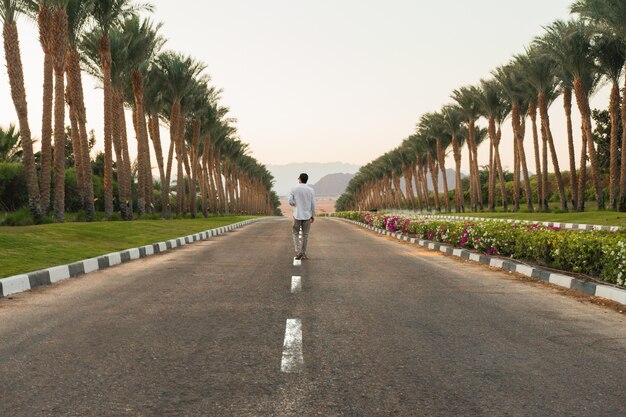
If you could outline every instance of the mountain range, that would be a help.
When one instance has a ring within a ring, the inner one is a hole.
[[[330,163],[293,163],[282,165],[266,165],[267,169],[273,174],[275,183],[273,188],[279,196],[287,196],[291,188],[298,183],[298,177],[300,173],[307,173],[309,177],[308,185],[314,185],[324,177],[330,174],[354,174],[359,170],[360,166],[341,162],[334,162]],[[345,185],[342,190],[337,195],[341,194],[345,189]]]

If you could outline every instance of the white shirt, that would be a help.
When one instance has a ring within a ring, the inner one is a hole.
[[[314,216],[316,206],[314,192],[313,188],[305,184],[302,183],[297,186],[292,188],[288,199],[289,205],[294,206],[293,217],[297,220],[307,220]]]

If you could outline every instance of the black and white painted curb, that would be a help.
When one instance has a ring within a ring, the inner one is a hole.
[[[199,241],[208,239],[231,231],[262,219],[256,218],[186,236],[118,252],[111,253],[65,265],[58,266],[33,272],[0,279],[0,298],[13,294],[25,291],[41,286],[53,284],[66,279],[80,276],[95,271],[100,270],[133,260],[146,257]]]
[[[400,233],[394,233],[358,222],[352,220],[339,218],[339,219],[368,229],[383,235],[387,235],[397,239],[422,246],[464,259],[480,263],[508,271],[517,273],[566,288],[577,290],[588,295],[605,298],[626,305],[626,290],[607,285],[598,284],[581,280],[562,274],[551,272],[519,263],[512,260],[505,260],[470,251],[463,249],[454,248],[448,245],[421,239],[411,238]]]
[[[484,218],[476,217],[454,216],[444,215],[422,214],[412,212],[394,211],[393,214],[406,215],[416,215],[422,217],[445,220],[486,221],[496,221],[510,223],[537,224],[552,227],[557,227],[561,229],[578,230],[592,231],[596,230],[607,231],[618,231],[625,228],[617,226],[595,225],[569,223],[547,222],[513,219]]]

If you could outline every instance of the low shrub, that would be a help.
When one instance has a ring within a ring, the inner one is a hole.
[[[381,213],[357,212],[339,212],[335,216],[357,221],[395,233],[403,233],[421,239],[450,244],[455,247],[476,250],[489,255],[497,255],[530,262],[567,271],[585,274],[596,277],[608,282],[624,286],[626,279],[626,232],[588,231],[562,230],[556,227],[518,222],[506,222],[490,220],[480,221],[449,221],[424,217],[406,217]]]

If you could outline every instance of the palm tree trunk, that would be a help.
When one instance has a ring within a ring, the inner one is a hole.
[[[557,185],[559,193],[561,206],[561,210],[565,212],[568,211],[563,180],[562,177],[559,166],[558,159],[552,136],[545,94],[541,92],[538,96],[538,102],[543,132],[545,133],[550,150],[555,177],[557,181]]]
[[[54,210],[55,219],[59,222],[64,222],[65,202],[65,79],[65,64],[67,49],[67,16],[66,11],[60,8],[56,8],[53,15],[53,19],[52,34],[55,41],[54,48],[53,60],[55,80],[54,85],[55,92],[54,115]]]
[[[126,206],[126,220],[132,220],[133,213],[132,182],[132,175],[131,164],[128,147],[128,142],[126,118],[124,108],[124,96],[122,91],[116,92],[117,102],[116,108],[117,110],[117,116],[119,120],[120,136],[120,142],[123,156],[124,172],[124,180],[123,182],[126,199],[124,202]]]
[[[541,163],[541,157],[537,125],[537,105],[534,101],[530,103],[528,113],[531,119],[533,142],[536,176],[537,198],[538,200],[539,210],[545,211],[543,196],[543,189]]]
[[[445,209],[448,214],[450,212],[450,208],[448,194],[448,187],[447,174],[445,164],[445,153],[441,145],[440,139],[436,139],[437,155],[439,163],[439,167],[441,171],[443,184],[444,202]]]
[[[582,120],[586,138],[589,157],[591,168],[592,179],[595,190],[596,201],[599,210],[603,210],[605,207],[597,158],[592,136],[591,121],[591,114],[588,94],[585,89],[581,80],[577,78],[574,82],[574,89]]]
[[[568,141],[568,147],[570,170],[570,176],[572,199],[573,205],[575,206],[575,210],[579,210],[577,206],[579,200],[578,195],[579,191],[576,168],[574,144],[571,114],[572,110],[572,89],[568,87],[563,90],[564,109],[566,116],[567,135]]]
[[[489,172],[488,203],[489,211],[494,212],[495,210],[495,196],[496,174],[495,169],[496,167],[495,156],[497,140],[496,133],[495,118],[491,115],[488,120],[488,133],[490,141],[490,167]]]
[[[113,109],[113,103],[111,79],[111,65],[112,61],[110,47],[110,39],[108,34],[104,34],[99,40],[99,52],[101,61],[103,78],[104,106],[104,202],[105,218],[110,219],[113,212],[113,185],[112,164],[113,160],[112,151],[112,131]]]
[[[43,215],[47,215],[50,207],[51,177],[51,165],[52,151],[51,146],[53,130],[52,125],[53,100],[54,96],[53,85],[54,72],[52,52],[53,44],[51,29],[52,23],[52,13],[50,7],[40,1],[38,16],[39,37],[44,55],[44,71],[42,115],[41,152],[40,167],[41,207]]]
[[[521,168],[521,173],[524,180],[524,191],[527,203],[527,208],[531,211],[533,210],[532,195],[524,148],[523,144],[525,133],[525,124],[524,117],[520,114],[518,105],[513,105],[512,110],[512,122],[515,126],[513,128],[518,139],[515,141],[518,153],[518,156]]]
[[[435,160],[429,153],[427,156],[427,162],[429,170],[431,175],[431,179],[433,188],[433,195],[435,210],[440,213],[441,209],[440,202],[438,187],[438,172]]]
[[[620,192],[619,211],[622,212],[626,211],[626,146],[621,145],[620,180]],[[624,77],[624,87],[622,96],[621,111],[622,133],[621,143],[624,144],[626,143],[626,74]]]
[[[470,179],[469,183],[470,187],[470,209],[473,213],[477,211],[476,192],[476,184],[475,177],[476,173],[474,169],[472,143],[474,136],[474,124],[470,122],[469,127],[469,135],[470,141],[467,143],[470,173]]]
[[[52,149],[51,145],[52,135],[53,85],[54,70],[53,68],[52,55],[48,53],[44,55],[44,75],[43,98],[42,127],[41,162],[40,173],[41,195],[41,206],[44,215],[47,215],[50,205],[51,181],[51,167]]]
[[[542,124],[541,130],[542,136],[542,176],[541,180],[542,184],[542,193],[543,209],[548,212],[549,208],[548,197],[550,192],[550,188],[548,172],[549,172],[548,163],[548,134],[546,134]],[[577,203],[574,204],[577,205]]]
[[[168,152],[168,156],[166,168],[166,173],[167,207],[163,209],[165,210],[168,218],[169,218],[171,214],[171,206],[169,198],[169,194],[171,181],[171,177],[173,157],[175,147],[176,133],[172,137],[172,127],[170,122],[170,142]],[[177,125],[175,128],[177,129]]]
[[[169,187],[166,183],[167,179],[165,173],[159,126],[158,116],[150,115],[149,119],[150,137],[153,144],[153,148],[155,152],[155,156],[157,163],[161,185],[161,199],[162,209],[161,213],[162,217],[166,217],[168,214],[166,211],[169,204],[168,193],[169,195]]]
[[[144,162],[145,151],[143,147],[143,142],[140,136],[141,136],[139,123],[140,123],[136,104],[132,111],[133,126],[137,143],[137,153],[136,157],[137,173],[137,210],[140,217],[144,216],[146,209],[146,186],[145,182],[146,180]]]
[[[420,168],[420,178],[422,187],[422,191],[424,196],[425,202],[426,207],[429,212],[432,210],[433,205],[431,205],[430,194],[428,189],[427,180],[427,168],[426,164],[422,164]],[[434,205],[434,201],[433,199],[433,203]]]
[[[405,180],[406,191],[407,197],[407,202],[410,209],[415,210],[415,202],[413,186],[412,181],[413,183],[413,178],[410,166],[403,166],[403,176]]]
[[[198,159],[200,136],[200,129],[201,127],[199,118],[195,118],[193,123],[192,142],[192,148],[190,152],[191,172],[191,196],[192,194],[191,203],[192,201],[191,209],[191,213],[194,219],[197,213],[196,202],[196,188],[198,180]]]
[[[3,28],[3,37],[7,71],[9,79],[12,99],[17,113],[23,152],[23,159],[24,163],[30,211],[36,222],[40,221],[42,214],[40,202],[40,197],[36,166],[30,129],[28,119],[28,113],[21,57],[17,27],[15,23],[5,21]]]
[[[82,160],[84,200],[83,204],[86,214],[86,221],[93,221],[95,210],[94,201],[93,178],[91,159],[89,153],[89,140],[86,127],[86,112],[84,104],[84,99],[81,74],[78,52],[75,48],[70,47],[68,51],[67,66],[66,70],[68,77],[68,84],[73,96],[72,102],[75,110],[80,135],[81,153]]]
[[[136,128],[136,136],[138,144],[137,162],[138,168],[138,189],[137,193],[138,197],[138,212],[140,217],[143,217],[146,211],[146,207],[147,193],[152,191],[148,184],[148,174],[151,178],[149,158],[149,147],[144,105],[144,81],[141,71],[133,70],[131,73],[131,82],[135,104],[136,120],[135,126]]]
[[[80,136],[75,106],[72,100],[72,94],[68,83],[66,90],[66,97],[70,115],[69,120],[70,118],[71,134],[71,138],[72,150],[74,154],[74,162],[76,174],[78,192],[81,203],[84,202],[85,191],[84,188],[83,169],[82,164],[82,149],[80,141]]]
[[[500,130],[496,135],[496,142],[494,147],[494,151],[495,167],[498,172],[498,176],[502,205],[504,212],[508,211],[508,205],[505,181],[503,167],[502,169],[501,159],[499,151],[500,135]]]
[[[453,151],[453,155],[455,162],[455,209],[457,213],[464,211],[462,183],[461,174],[461,152],[456,135],[453,135],[452,140]]]
[[[514,144],[514,173],[513,196],[513,211],[518,212],[520,208],[519,200],[520,198],[520,172],[519,165],[520,167],[519,159],[519,155],[517,143],[517,136],[514,132],[513,138]]]
[[[579,186],[578,185],[579,191],[577,210],[581,212],[585,210],[585,203],[587,183],[587,136],[584,128],[581,123],[581,132],[582,142],[580,158],[580,163]]]
[[[424,205],[421,191],[420,190],[420,184],[418,170],[417,166],[417,162],[416,162],[414,163],[413,163],[410,169],[412,170],[412,178],[414,179],[415,183],[415,192],[417,200],[417,204],[420,211],[424,210]]]
[[[610,208],[614,210],[618,209],[619,180],[620,170],[618,166],[618,157],[619,139],[618,134],[620,118],[620,98],[619,85],[614,83],[611,90],[609,108],[611,128],[610,149],[610,191],[609,200]]]

